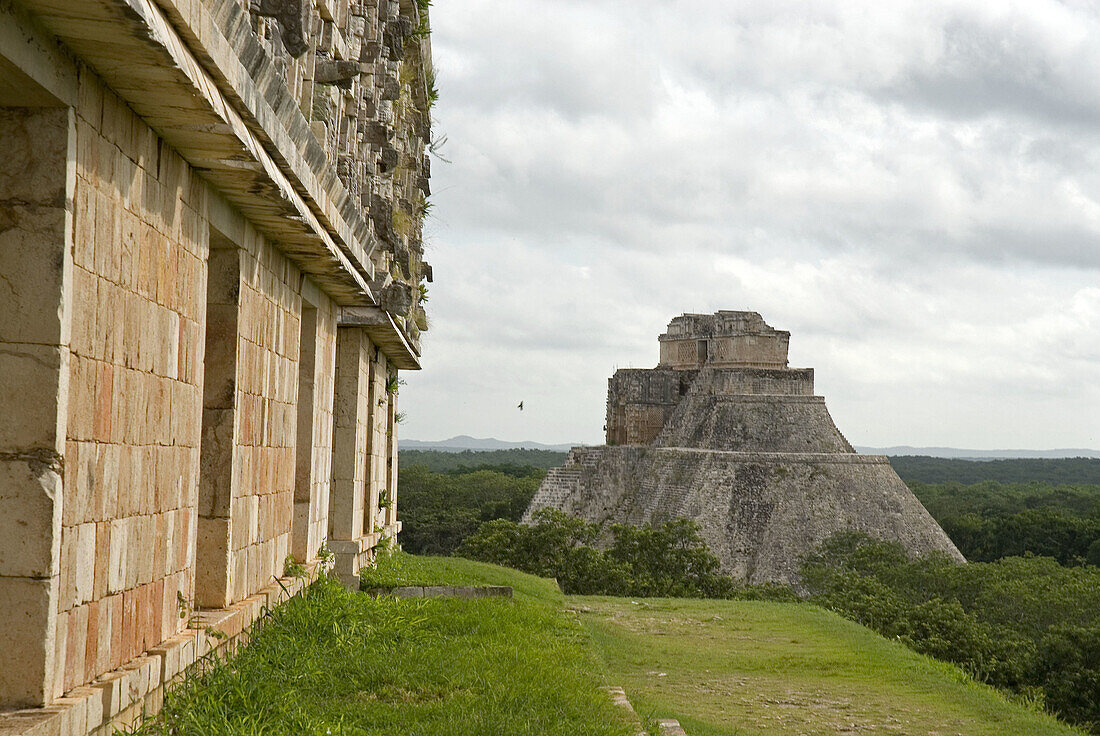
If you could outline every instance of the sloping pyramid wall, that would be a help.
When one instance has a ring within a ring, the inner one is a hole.
[[[886,457],[856,454],[834,424],[821,396],[770,394],[724,394],[730,371],[702,370],[652,445],[574,448],[562,469],[551,470],[531,503],[524,520],[546,505],[592,522],[640,524],[678,518],[695,519],[703,537],[729,574],[751,583],[797,583],[800,559],[837,531],[859,531],[879,539],[899,541],[913,556],[939,552],[963,562],[962,555],[890,466]]]

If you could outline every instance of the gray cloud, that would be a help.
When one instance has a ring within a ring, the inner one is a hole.
[[[680,311],[750,307],[793,334],[792,362],[817,367],[820,387],[850,438],[865,444],[1098,445],[1098,356],[1100,243],[1100,92],[1092,81],[1100,64],[1100,12],[1090,6],[1049,2],[727,2],[712,0],[614,2],[449,0],[432,7],[441,98],[436,120],[452,164],[436,163],[429,258],[437,268],[424,373],[410,379],[408,436],[431,438],[464,433],[559,441],[599,439],[607,377],[615,366],[655,364],[657,333]],[[512,412],[524,395],[533,411]]]

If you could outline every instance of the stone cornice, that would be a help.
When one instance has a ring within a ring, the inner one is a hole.
[[[419,349],[415,343],[407,338],[389,313],[377,307],[345,307],[341,310],[337,324],[342,327],[363,327],[372,340],[398,369],[420,370]]]
[[[185,39],[161,8],[150,0],[26,0],[25,5],[42,25],[99,75],[171,146],[340,304],[371,304],[374,300],[367,282],[374,275],[365,242],[370,242],[368,225],[355,208],[323,155],[309,149],[312,135],[302,137],[305,156],[277,117],[293,111],[283,102],[276,111],[245,71],[244,62],[200,3],[172,3],[187,27],[200,30]],[[270,97],[281,87],[261,77]]]

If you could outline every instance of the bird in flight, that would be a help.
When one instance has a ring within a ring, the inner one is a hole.
[[[522,401],[519,403],[517,408],[521,411],[524,409],[524,402]]]

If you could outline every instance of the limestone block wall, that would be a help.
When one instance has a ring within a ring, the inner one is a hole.
[[[71,300],[71,257],[65,245],[71,242],[72,179],[68,177],[67,153],[75,136],[74,115],[66,107],[8,108],[0,111],[0,140],[6,141],[11,152],[0,157],[0,315],[0,401],[5,419],[0,424],[0,621],[0,690],[6,702],[40,703],[45,692],[55,693],[58,591],[60,582],[60,534],[63,506],[64,455],[66,451],[70,313],[61,305]]]
[[[332,461],[333,412],[338,308],[323,292],[314,289],[304,292],[301,328],[301,352],[299,363],[298,425],[295,470],[294,514],[292,546],[291,553],[297,561],[312,559],[328,534],[328,516]]]
[[[400,529],[397,513],[399,468],[398,461],[399,457],[398,428],[399,413],[397,409],[398,392],[389,392],[387,411],[386,457],[385,472],[387,476],[386,491],[386,504],[380,510],[379,523],[385,526],[388,535],[396,536]],[[391,375],[395,380],[397,376],[396,369],[392,369]]]
[[[368,534],[375,533],[376,529],[384,524],[379,503],[386,503],[392,475],[390,466],[393,411],[395,392],[387,391],[387,384],[392,376],[385,354],[373,348],[371,359],[368,398],[371,408],[367,430],[368,484],[363,533]]]
[[[173,678],[169,641],[194,639],[201,622],[253,617],[289,553],[311,562],[324,542],[339,547],[349,584],[381,538],[396,534],[396,397],[387,389],[397,369],[418,369],[423,309],[414,294],[432,269],[421,259],[420,230],[427,192],[432,84],[424,2],[308,2],[305,27],[259,3],[115,0],[28,1],[0,6],[0,398],[6,420],[0,424],[0,733],[20,733],[33,722],[38,732],[107,731],[126,703]]]
[[[200,422],[199,401],[202,376],[207,240],[204,185],[183,161],[89,71],[81,72],[76,118],[71,350],[57,619],[55,696],[125,662],[178,630],[183,623],[177,613],[178,598],[191,599]]]
[[[230,544],[233,576],[229,603],[246,597],[268,584],[273,575],[281,574],[290,546],[291,522],[293,517],[299,345],[301,302],[299,291],[301,275],[297,268],[257,234],[241,243],[236,395],[237,416],[234,467]]]
[[[608,381],[607,413],[605,430],[608,444],[648,444],[655,439],[672,411],[690,388],[698,372],[691,370],[654,369],[619,369]]]
[[[664,334],[660,335],[660,367],[686,369],[707,366],[718,367],[786,368],[790,333],[785,331],[776,330],[765,323],[760,314],[755,312],[723,310],[713,314],[684,314],[672,320]]]
[[[591,522],[600,523],[622,519],[629,512],[623,506],[630,503],[640,479],[640,475],[648,449],[640,446],[573,447],[562,467],[549,470],[522,518],[522,523],[530,523],[536,511],[547,506]]]
[[[787,364],[788,345],[789,335],[748,335],[718,336],[708,341],[708,363],[715,366],[738,366],[743,365],[776,368],[784,368]]]
[[[30,520],[41,545],[0,552],[0,613],[17,621],[0,652],[0,686],[13,702],[53,699],[129,662],[187,625],[187,613],[198,603],[223,606],[248,598],[280,574],[290,548],[294,514],[303,275],[298,268],[241,219],[237,243],[223,237],[212,249],[206,183],[90,71],[80,73],[78,104],[68,109],[2,110],[0,124],[7,140],[20,140],[31,155],[10,162],[0,182],[19,204],[2,209],[3,277],[13,288],[3,307],[6,318],[1,349],[4,405],[21,429],[6,436],[0,515],[15,539],[25,539]],[[305,451],[310,472],[305,496],[303,558],[312,558],[329,533],[338,306],[313,286],[312,397]],[[360,532],[374,527],[380,490],[396,486],[390,468],[394,403],[387,392],[388,360],[359,329],[361,401],[352,406],[359,450],[347,465],[360,488]],[[218,589],[206,598],[196,590],[196,557],[218,534],[198,535],[199,514],[215,517],[224,492],[224,555],[210,575]],[[228,429],[226,477],[205,502],[198,496],[203,457],[203,425]],[[206,368],[216,359],[228,360],[228,392]],[[203,381],[228,403],[213,402],[204,414]],[[24,420],[37,413],[47,418],[37,437]],[[360,565],[374,540],[359,533]],[[37,500],[25,498],[27,483],[42,489]]]
[[[393,433],[391,426],[395,396],[386,390],[390,374],[386,356],[374,344],[363,326],[338,327],[336,345],[335,406],[333,440],[333,468],[328,517],[328,546],[335,555],[335,573],[350,584],[356,581],[359,569],[369,560],[373,548],[383,537],[396,535],[396,495],[387,504],[390,518],[380,513],[379,502],[382,490],[396,487],[396,468],[388,463]]]
[[[564,466],[549,471],[522,520],[528,524],[538,508],[549,507],[597,524],[625,523],[639,525],[677,518],[695,519],[710,550],[719,558],[726,573],[752,583],[797,583],[800,558],[837,531],[860,531],[877,538],[898,541],[912,554],[943,553],[956,560],[963,559],[953,544],[894,472],[885,457],[837,453],[728,452],[690,448],[599,447],[573,449]]]
[[[663,340],[660,349],[660,365],[664,367],[689,369],[705,365],[720,366],[748,366],[782,368],[787,365],[788,342],[785,337],[769,335],[720,335],[716,336],[703,336]]]
[[[813,397],[813,369],[719,368],[706,367],[700,370],[652,369],[619,369],[609,381],[605,432],[609,445],[647,445],[655,441],[674,416],[691,417],[692,427],[685,427],[683,417],[667,432],[682,438],[675,441],[683,444],[685,434],[699,435],[697,441],[703,441],[703,434],[715,435],[715,427],[701,427],[696,421],[699,406],[733,400],[731,396]],[[832,425],[826,411],[826,417],[813,416],[795,441],[804,443],[797,451],[827,451],[828,447],[845,445],[834,430],[826,433],[831,439],[821,440],[818,431],[825,425]],[[752,446],[733,446],[746,443],[745,432],[741,430],[741,439],[729,438],[727,449],[759,449],[774,440],[761,438]],[[790,423],[787,412],[780,411],[764,425],[775,427],[773,434],[781,434]],[[741,403],[765,406],[779,400],[744,399]],[[689,393],[693,398],[687,411],[675,411]],[[726,426],[731,423],[718,417],[710,417]],[[721,397],[707,401],[699,396]],[[823,409],[802,413],[820,414]],[[821,403],[808,397],[809,403]]]
[[[368,463],[368,412],[370,405],[370,344],[362,330],[354,328],[338,329],[336,372],[335,376],[336,396],[333,443],[334,451],[329,537],[333,540],[351,541],[360,538],[363,532]]]
[[[814,396],[814,372],[813,368],[799,369],[764,369],[752,368],[722,369],[707,369],[711,376],[696,389],[718,395],[741,394]]]

